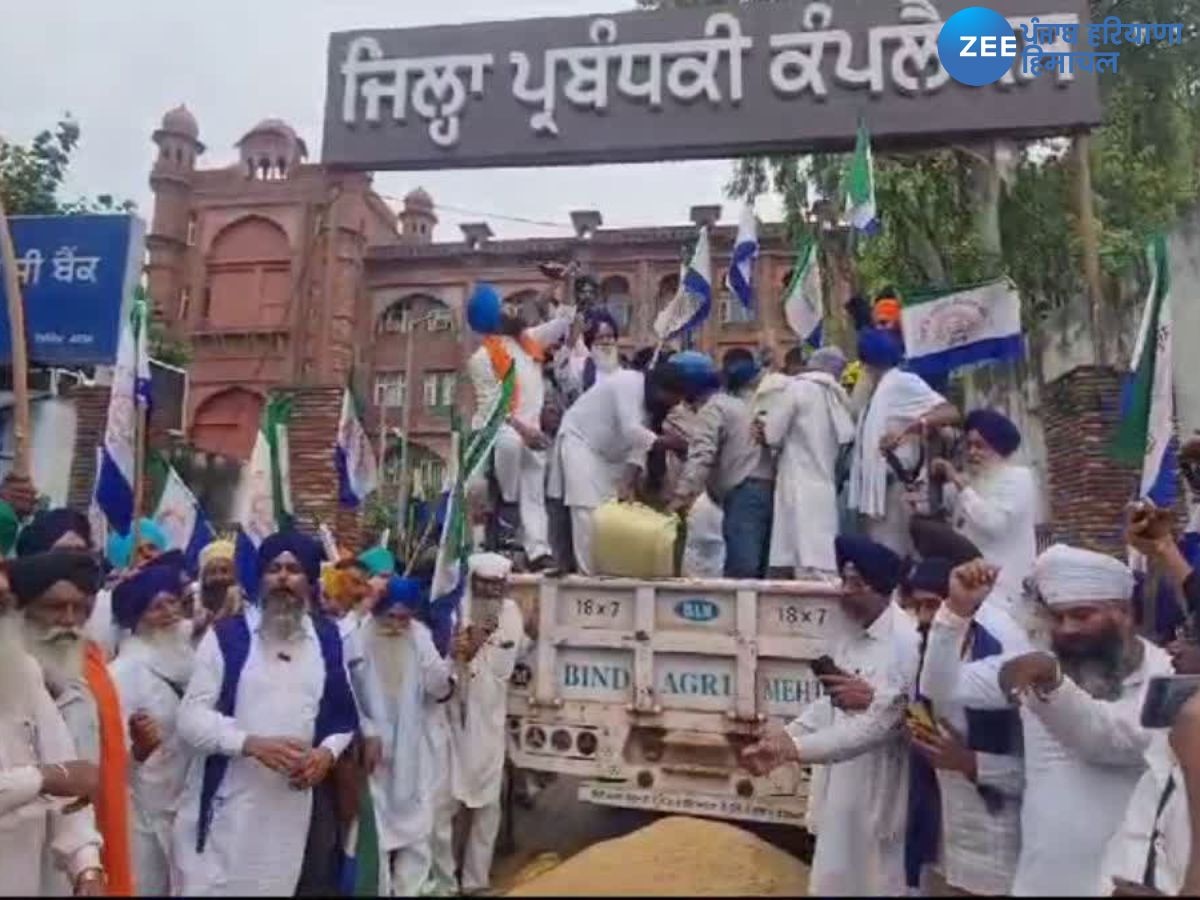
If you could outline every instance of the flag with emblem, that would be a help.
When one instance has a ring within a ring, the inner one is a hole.
[[[258,547],[267,536],[291,526],[293,514],[290,486],[288,426],[291,417],[292,403],[290,396],[272,395],[265,408],[250,459],[243,466],[234,501],[234,518],[238,528],[235,559],[239,580],[250,597],[257,594],[259,577],[257,561]]]

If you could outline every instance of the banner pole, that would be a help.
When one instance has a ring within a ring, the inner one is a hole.
[[[23,302],[15,250],[2,197],[0,193],[0,261],[3,265],[9,327],[11,338],[12,356],[11,360],[14,410],[14,430],[15,454],[12,472],[17,478],[28,479],[31,473],[29,444],[30,436],[30,407],[28,383],[28,362]]]

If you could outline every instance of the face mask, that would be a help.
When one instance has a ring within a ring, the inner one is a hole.
[[[598,370],[604,372],[610,372],[618,368],[620,363],[618,350],[615,345],[609,345],[603,346],[597,345],[592,348],[591,353],[592,358]]]

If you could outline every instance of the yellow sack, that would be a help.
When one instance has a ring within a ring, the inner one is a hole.
[[[676,543],[678,538],[679,522],[677,517],[665,514],[641,504],[611,501],[594,510],[593,519],[594,534],[592,552],[592,568],[597,575],[628,577],[643,579],[672,577],[675,572]]]

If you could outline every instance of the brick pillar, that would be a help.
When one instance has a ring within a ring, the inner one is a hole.
[[[86,510],[90,504],[96,476],[96,449],[102,445],[111,389],[107,386],[85,386],[79,385],[72,388],[69,395],[75,404],[77,421],[68,495],[68,506],[80,510]]]
[[[1118,463],[1108,452],[1119,420],[1119,377],[1114,369],[1100,366],[1080,366],[1045,386],[1043,390],[1042,418],[1044,422],[1051,521],[1055,540],[1123,557],[1125,550],[1121,537],[1123,510],[1137,488],[1138,473],[1134,467]]]
[[[338,479],[334,461],[334,455],[343,389],[339,387],[304,387],[287,389],[294,396],[289,433],[291,491],[298,527],[313,534],[322,521],[332,530],[339,545],[357,549],[360,536],[359,512],[338,508]]]

